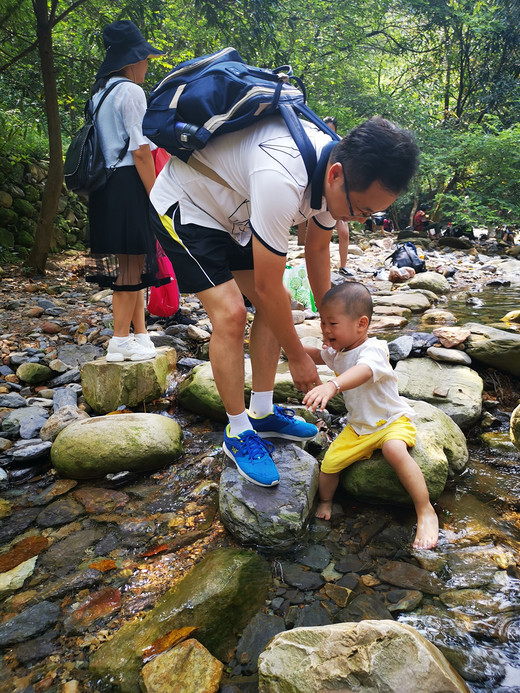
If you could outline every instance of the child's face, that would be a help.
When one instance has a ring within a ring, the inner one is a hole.
[[[340,301],[330,301],[322,305],[320,313],[323,339],[325,344],[337,351],[354,349],[363,343],[367,337],[368,319],[365,315],[359,318],[353,318],[346,314],[342,306]]]

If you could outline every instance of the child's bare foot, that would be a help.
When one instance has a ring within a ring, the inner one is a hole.
[[[431,504],[429,504],[423,513],[418,514],[418,518],[416,535],[413,544],[413,549],[430,549],[435,547],[438,541],[439,527],[438,518]]]
[[[318,518],[326,520],[330,520],[332,512],[332,501],[320,501],[317,508],[315,515]]]

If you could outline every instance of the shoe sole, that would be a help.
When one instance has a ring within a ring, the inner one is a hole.
[[[142,356],[138,355],[134,355],[126,357],[121,354],[117,353],[118,354],[106,354],[106,361],[108,362],[121,363],[125,361],[125,360],[130,361],[141,361],[154,359],[156,355]]]
[[[254,479],[249,476],[240,468],[232,454],[227,448],[225,441],[223,444],[223,449],[225,453],[234,463],[240,475],[247,480],[252,483],[259,486],[267,488],[271,488],[279,484],[279,480],[275,480],[270,484],[264,484]]]
[[[260,432],[255,429],[256,434],[261,438],[280,438],[288,440],[299,441],[305,441],[313,439],[317,434],[317,432],[311,436],[298,436],[276,432],[272,431]]]

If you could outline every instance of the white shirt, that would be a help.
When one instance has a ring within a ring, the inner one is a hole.
[[[365,383],[353,389],[342,392],[348,413],[348,422],[358,435],[366,435],[381,429],[404,415],[410,419],[414,417],[414,411],[401,397],[398,392],[397,377],[390,364],[387,343],[376,338],[369,338],[360,346],[352,350],[336,352],[333,348],[321,350],[321,355],[324,362],[338,375],[358,364],[366,364],[372,371],[372,378]]]
[[[151,202],[161,216],[178,201],[182,224],[191,223],[228,232],[241,246],[248,243],[252,231],[269,250],[280,255],[287,254],[290,227],[312,217],[324,228],[333,228],[336,222],[326,210],[326,202],[323,197],[320,210],[312,210],[310,203],[311,188],[301,155],[281,116],[275,116],[242,130],[212,138],[204,148],[193,155],[211,169],[231,187],[230,189],[212,180],[175,157],[171,158],[158,177],[151,194]],[[330,137],[308,123],[303,123],[319,158],[322,148],[331,141]]]
[[[123,148],[127,139],[129,138],[128,151],[116,167],[134,165],[132,152],[138,149],[142,144],[148,144],[152,150],[157,147],[142,133],[142,122],[147,106],[145,93],[139,85],[128,80],[119,84],[111,91],[103,102],[96,116],[96,124],[100,134],[101,144],[107,167],[115,165],[119,154]],[[114,81],[121,80],[121,76],[116,76],[109,79],[105,88],[97,92],[93,97],[93,103],[95,108],[104,92]]]

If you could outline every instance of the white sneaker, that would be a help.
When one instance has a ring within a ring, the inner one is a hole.
[[[155,349],[153,351],[144,347],[140,344],[131,335],[127,341],[122,344],[117,344],[113,337],[109,342],[106,357],[106,362],[121,362],[125,360],[138,361],[152,359],[156,356]]]
[[[156,354],[156,348],[153,342],[148,333],[139,333],[134,335],[135,342],[139,344],[145,348],[149,351],[154,353],[154,357]]]

